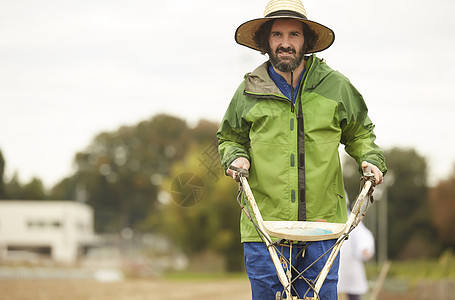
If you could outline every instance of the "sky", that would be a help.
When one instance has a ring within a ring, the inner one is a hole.
[[[267,0],[233,0],[227,1],[191,0],[128,0],[1,0],[0,5],[0,149],[6,162],[5,179],[10,179],[15,173],[23,184],[37,176],[48,188],[74,172],[73,159],[75,154],[86,149],[96,135],[105,131],[114,131],[121,126],[132,126],[161,112],[185,119],[191,126],[201,119],[219,122],[244,74],[253,70],[268,58],[255,51],[234,43],[234,31],[243,22],[262,16]],[[369,114],[376,126],[377,143],[383,148],[401,147],[412,148],[427,159],[430,184],[434,184],[453,173],[455,161],[455,105],[452,89],[455,77],[455,17],[455,0],[387,0],[381,1],[359,0],[302,0],[309,18],[333,29],[336,37],[333,46],[317,55],[325,59],[329,66],[347,76],[363,96],[369,108]]]

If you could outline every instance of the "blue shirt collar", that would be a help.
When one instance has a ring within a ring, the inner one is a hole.
[[[306,70],[306,68],[303,70],[300,76],[297,86],[294,91],[294,99],[291,99],[292,94],[292,86],[288,84],[287,83],[285,79],[279,74],[276,72],[271,64],[268,64],[268,73],[269,75],[276,85],[280,90],[287,98],[292,100],[293,103],[295,103],[302,79],[303,76]]]

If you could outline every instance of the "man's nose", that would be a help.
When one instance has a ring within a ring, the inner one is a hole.
[[[289,37],[285,36],[283,36],[281,41],[281,45],[280,46],[286,49],[292,48],[292,46],[291,39]]]

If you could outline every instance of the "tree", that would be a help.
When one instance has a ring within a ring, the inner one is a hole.
[[[4,199],[19,200],[46,200],[48,197],[47,191],[46,191],[42,182],[39,178],[33,177],[29,182],[25,184],[21,184],[18,178],[18,174],[16,172],[11,179],[5,183],[5,194]]]
[[[39,178],[35,177],[33,178],[32,178],[30,182],[26,184],[22,187],[22,199],[27,200],[46,200],[47,198],[47,194],[45,190],[44,186],[42,182]]]
[[[425,158],[419,155],[414,149],[393,148],[384,152],[385,154],[388,171],[384,178],[383,188],[387,185],[388,231],[388,256],[393,259],[400,258],[410,258],[434,255],[438,250],[438,246],[433,239],[435,231],[431,223],[431,218],[429,211],[427,177],[427,167]],[[361,175],[353,160],[348,159],[343,166],[344,170],[345,183],[350,199],[353,200],[358,195],[359,187],[359,179]],[[370,210],[366,217],[366,222],[370,216],[374,210]],[[378,222],[383,222],[386,220],[378,220]]]
[[[154,213],[153,208],[156,201],[157,186],[151,183],[153,178],[167,174],[173,162],[183,158],[186,152],[188,136],[188,128],[185,121],[168,115],[157,115],[150,120],[141,122],[134,126],[124,126],[113,132],[105,132],[98,134],[85,151],[77,153],[75,157],[76,172],[72,177],[62,180],[53,190],[53,198],[64,197],[86,202],[95,209],[95,227],[98,232],[117,232],[126,227],[135,228],[145,219],[149,213]]]
[[[122,127],[113,132],[105,132],[98,134],[87,149],[76,154],[75,159],[76,170],[73,176],[64,179],[52,189],[52,198],[69,198],[88,203],[95,209],[95,227],[98,232],[118,232],[123,228],[128,227],[139,233],[143,232],[152,233],[170,238],[176,247],[184,250],[186,254],[195,257],[209,252],[225,260],[227,270],[239,270],[243,267],[242,248],[240,244],[239,227],[240,210],[235,200],[237,185],[224,175],[217,149],[216,131],[219,125],[202,119],[195,127],[191,128],[182,120],[168,115],[157,115],[149,120],[141,122],[134,126]]]
[[[434,229],[431,224],[431,218],[429,211],[427,177],[427,166],[425,158],[421,156],[413,149],[392,148],[385,153],[390,174],[385,176],[394,176],[394,181],[392,185],[388,187],[388,216],[389,254],[391,258],[409,258],[421,256],[426,256],[434,254]]]
[[[225,269],[229,271],[240,271],[243,267],[242,248],[240,242],[239,222],[240,216],[240,209],[235,199],[238,186],[232,180],[224,175],[217,152],[216,144],[212,143],[193,146],[185,159],[175,164],[171,173],[162,186],[162,192],[168,195],[168,200],[162,202],[160,208],[162,212],[159,219],[148,219],[150,226],[167,235],[176,245],[184,250],[186,254],[193,258],[208,253],[215,254],[225,262]],[[202,191],[201,198],[196,201],[188,200],[182,204],[182,199],[186,199],[194,190],[185,190],[185,184],[191,185],[192,189],[198,189]],[[207,156],[207,153],[216,154]],[[188,182],[194,178],[193,182]]]
[[[433,188],[431,189],[429,199],[431,206],[431,210],[432,222],[437,230],[438,236],[444,247],[448,247],[455,250],[455,232],[452,230],[455,226],[455,217],[454,219],[455,211],[455,164],[452,173],[447,179],[442,181]]]
[[[189,128],[184,120],[164,114],[153,116],[150,120],[140,122],[133,126],[124,126],[113,132],[104,132],[97,135],[87,149],[76,154],[75,159],[76,172],[73,176],[64,179],[52,189],[52,198],[58,198],[63,197],[85,202],[91,205],[95,211],[95,227],[98,232],[117,232],[126,227],[144,230],[143,223],[148,216],[157,214],[156,207],[158,188],[162,178],[167,177],[173,164],[184,159],[191,144],[199,144],[208,139],[213,139],[216,125],[207,121],[202,121],[194,128]]]
[[[0,199],[5,199],[7,195],[6,194],[4,178],[5,162],[1,149],[0,152]]]

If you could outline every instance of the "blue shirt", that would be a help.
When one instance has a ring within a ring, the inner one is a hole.
[[[271,78],[280,90],[287,98],[292,100],[293,103],[295,103],[301,82],[306,69],[303,70],[301,74],[297,85],[294,91],[293,99],[291,99],[292,91],[292,86],[288,84],[284,78],[274,70],[273,66],[269,63],[268,69],[268,73]]]

